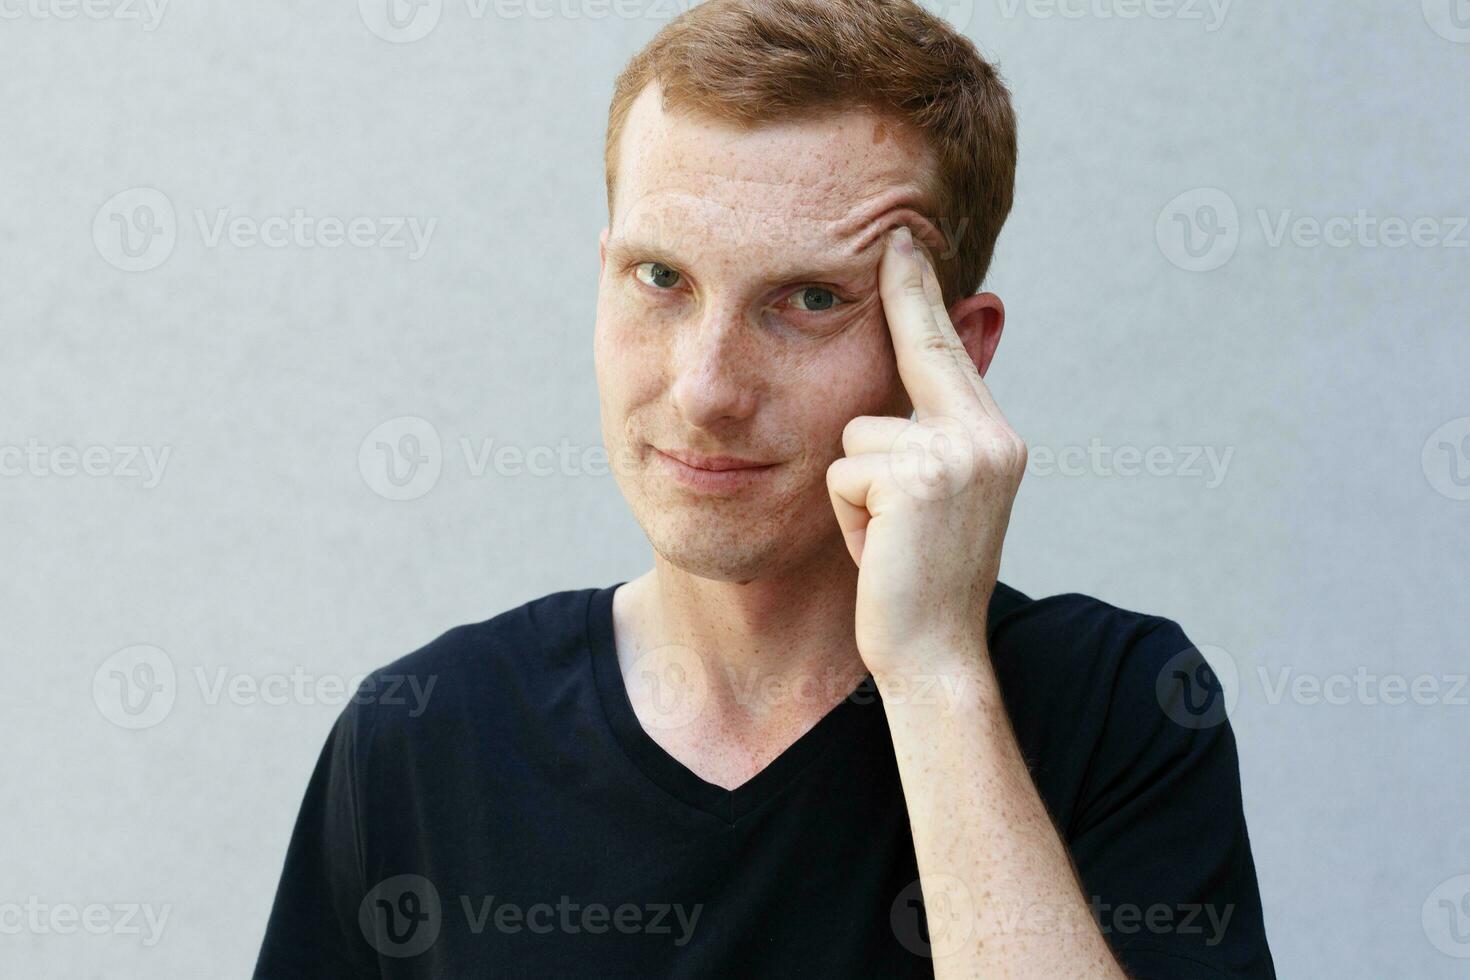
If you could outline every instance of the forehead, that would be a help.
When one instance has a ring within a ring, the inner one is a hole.
[[[674,237],[686,248],[802,248],[807,251],[856,253],[889,227],[900,222],[926,224],[920,209],[933,160],[921,137],[908,127],[868,110],[853,108],[819,110],[796,118],[745,128],[701,114],[662,109],[660,89],[651,85],[633,102],[620,139],[612,237],[652,238],[665,245]]]

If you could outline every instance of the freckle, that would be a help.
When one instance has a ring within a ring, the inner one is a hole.
[[[887,138],[887,131],[886,126],[882,121],[876,124],[873,135],[873,141],[874,145],[883,143]]]

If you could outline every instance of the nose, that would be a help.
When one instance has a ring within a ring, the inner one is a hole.
[[[710,307],[700,318],[688,324],[675,345],[673,383],[670,391],[675,408],[689,425],[708,429],[749,418],[756,408],[761,381],[756,352],[741,312],[735,309]]]

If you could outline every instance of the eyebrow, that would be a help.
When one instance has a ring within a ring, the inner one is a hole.
[[[838,284],[856,290],[868,285],[870,280],[876,285],[877,261],[873,258],[845,253],[829,262],[793,265],[762,276],[770,284],[783,284],[814,282]],[[637,255],[658,256],[658,260],[678,269],[686,269],[690,266],[675,251],[656,242],[636,237],[610,237],[607,247],[609,260],[630,259]]]

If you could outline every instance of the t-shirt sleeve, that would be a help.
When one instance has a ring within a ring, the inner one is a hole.
[[[1205,659],[1172,621],[1160,619],[1137,635],[1117,659],[1112,696],[1068,832],[1069,847],[1094,915],[1128,975],[1141,980],[1188,980],[1192,978],[1273,978],[1275,974],[1265,934],[1259,890],[1243,812],[1236,744],[1226,712],[1226,693]]]
[[[362,855],[357,762],[362,710],[355,697],[339,716],[324,745],[309,782],[288,847],[284,865],[253,976],[257,979],[379,977],[377,958],[358,926],[358,908],[365,893]]]

